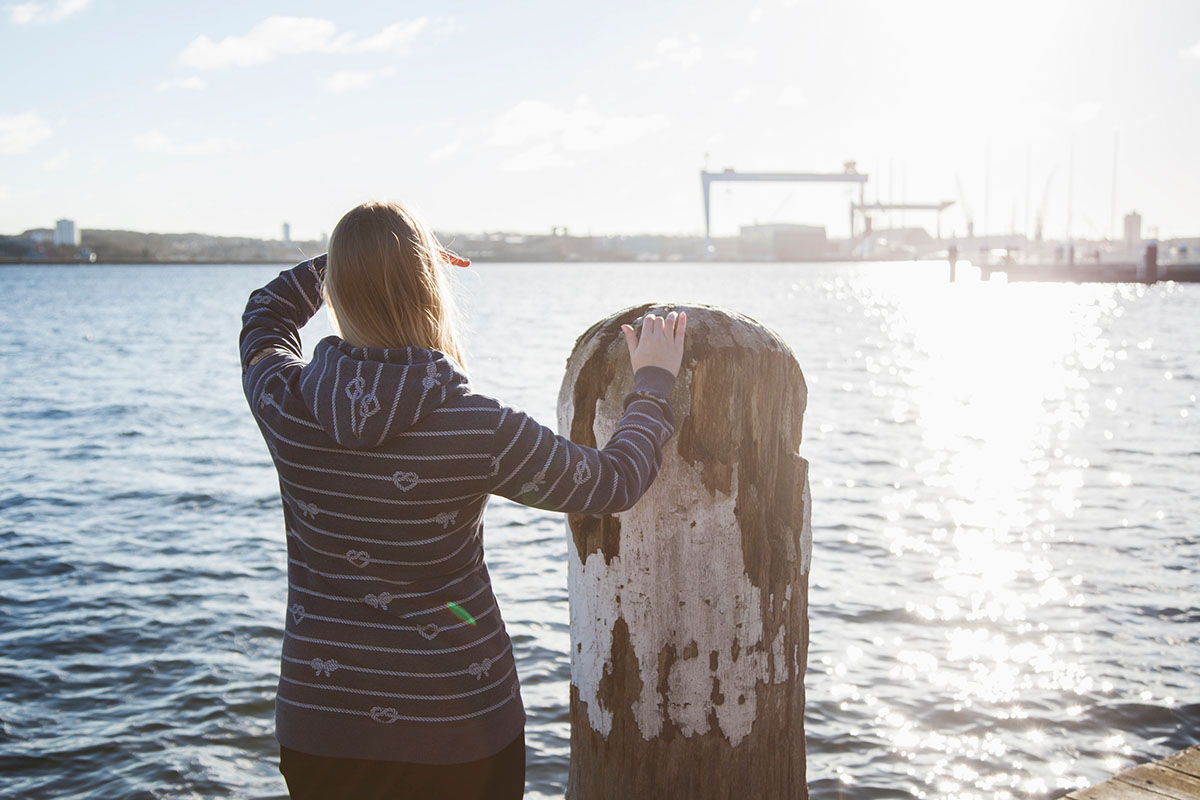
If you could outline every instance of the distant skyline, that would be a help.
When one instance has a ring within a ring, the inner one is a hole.
[[[602,5],[355,2],[157,3],[146,0],[36,0],[0,5],[0,67],[9,78],[0,101],[0,234],[74,219],[80,227],[279,238],[286,220],[295,239],[318,239],[354,203],[388,198],[413,204],[439,231],[544,231],[563,225],[576,234],[703,232],[699,169],[839,171],[848,159],[869,175],[868,200],[959,201],[959,183],[979,233],[1030,232],[1041,209],[1047,238],[1120,236],[1123,213],[1137,209],[1146,233],[1164,237],[1200,234],[1200,3],[1184,0],[1054,0],[963,3],[947,0],[641,4],[619,0]],[[826,225],[831,236],[847,235],[849,190],[846,186],[740,185],[713,189],[714,235],[757,221]],[[943,215],[943,234],[966,235],[964,209],[958,204]],[[908,214],[903,223],[934,228],[933,215]],[[1115,210],[1112,191],[1114,143],[1117,157]]]

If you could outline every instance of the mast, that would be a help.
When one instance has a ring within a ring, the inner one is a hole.
[[[1068,171],[1067,200],[1067,214],[1066,237],[1068,243],[1072,240],[1073,190],[1073,174],[1074,152],[1074,134],[1072,133],[1070,138]]]
[[[1023,229],[1026,240],[1028,241],[1030,237],[1030,232],[1029,228],[1030,220],[1031,175],[1031,166],[1032,146],[1032,142],[1027,142],[1026,153],[1025,176],[1025,215]]]
[[[986,240],[989,230],[990,183],[990,138],[985,140],[985,164],[984,187],[985,194],[984,201],[984,208],[981,234]]]
[[[1116,203],[1117,181],[1118,149],[1118,131],[1114,130],[1113,147],[1112,182],[1110,200],[1110,215],[1109,236],[1110,240],[1116,238],[1117,229],[1116,226]]]

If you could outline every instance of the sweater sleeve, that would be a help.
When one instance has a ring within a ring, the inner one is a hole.
[[[252,407],[260,389],[268,377],[289,366],[302,364],[303,354],[299,331],[322,305],[322,286],[325,276],[326,256],[322,254],[281,273],[267,285],[251,293],[242,317],[242,327],[239,339],[244,391]]]
[[[675,379],[669,371],[655,367],[644,367],[636,373],[634,390],[625,398],[624,413],[608,443],[600,449],[579,445],[543,426],[523,412],[504,406],[494,440],[490,492],[532,507],[571,513],[615,513],[632,507],[650,487],[662,463],[662,447],[674,432],[674,420],[668,398]]]

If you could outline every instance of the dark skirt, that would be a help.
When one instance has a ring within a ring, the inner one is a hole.
[[[320,756],[300,752],[281,746],[279,768],[286,781],[292,800],[336,800],[343,798],[358,800],[389,800],[403,798],[462,800],[518,800],[523,797],[525,778],[525,743],[523,733],[503,750],[487,758],[466,763],[438,765]]]

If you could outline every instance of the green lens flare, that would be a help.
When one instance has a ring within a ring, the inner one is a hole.
[[[465,622],[471,625],[476,625],[476,621],[467,611],[457,604],[449,600],[446,605],[453,613]]]

